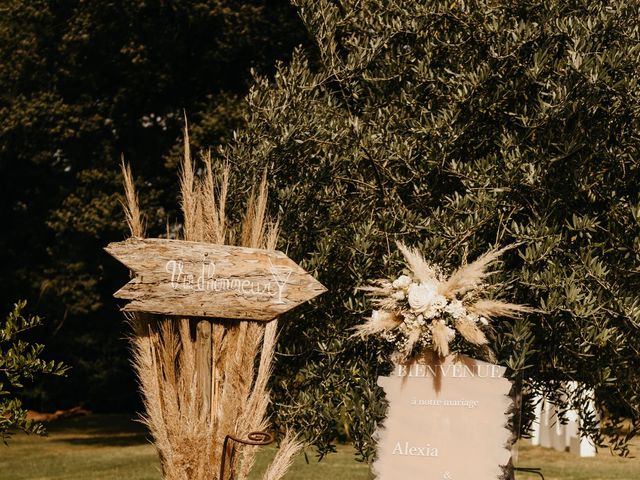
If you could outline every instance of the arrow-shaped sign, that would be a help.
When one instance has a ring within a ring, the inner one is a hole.
[[[325,287],[280,251],[247,248],[186,241],[159,239],[131,239],[110,244],[104,249],[134,272],[135,277],[113,296],[131,301],[124,307],[124,311],[140,311],[168,315],[227,318],[268,321],[326,291]]]

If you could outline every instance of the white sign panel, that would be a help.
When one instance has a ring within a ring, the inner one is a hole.
[[[389,407],[384,423],[377,433],[378,455],[373,467],[377,480],[497,480],[503,477],[503,466],[508,465],[511,455],[509,442],[511,434],[507,427],[508,415],[512,402],[508,395],[512,384],[503,377],[506,368],[462,356],[451,356],[444,359],[426,358],[412,364],[396,365],[391,377],[379,377],[378,383],[385,391]]]

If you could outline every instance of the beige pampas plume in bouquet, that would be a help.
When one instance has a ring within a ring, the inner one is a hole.
[[[135,312],[128,317],[133,329],[131,339],[134,368],[138,378],[145,408],[142,420],[148,427],[159,455],[163,478],[167,480],[245,480],[252,468],[258,447],[231,442],[223,454],[225,435],[243,439],[252,432],[268,430],[267,410],[270,400],[268,381],[271,374],[277,335],[277,320],[263,322],[184,318],[172,318]],[[267,172],[251,191],[241,225],[228,225],[227,198],[229,194],[230,167],[226,162],[218,172],[209,153],[203,157],[203,173],[198,176],[190,153],[188,133],[185,128],[184,154],[180,174],[180,197],[183,216],[183,240],[230,245],[236,238],[239,246],[274,250],[278,236],[278,222],[267,217]],[[123,162],[122,168],[125,190],[124,209],[132,237],[142,238],[145,232],[131,171]],[[264,475],[264,480],[276,480],[283,477],[293,458],[303,446],[293,434],[287,432],[273,461]],[[227,466],[221,477],[220,470],[223,455]]]

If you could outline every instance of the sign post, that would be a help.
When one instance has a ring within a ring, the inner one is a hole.
[[[134,278],[116,293],[115,297],[131,301],[122,309],[126,311],[190,317],[209,317],[244,320],[270,321],[289,310],[325,292],[325,287],[280,251],[248,248],[187,241],[159,239],[132,239],[121,242],[111,243],[104,249],[134,272]]]
[[[255,343],[256,325],[246,321],[268,322],[295,307],[325,292],[326,288],[280,251],[231,246],[180,240],[131,238],[125,241],[108,244],[105,250],[133,272],[133,278],[114,296],[129,301],[122,310],[129,312],[144,312],[175,320],[184,338],[190,337],[188,320],[185,329],[183,319],[187,318],[195,321],[195,347],[189,355],[195,372],[199,412],[208,412],[212,420],[217,415],[216,422],[227,421],[221,428],[224,438],[220,455],[219,480],[232,480],[235,476],[237,445],[265,445],[273,441],[273,436],[267,432],[255,431],[236,433],[234,426],[240,416],[239,403],[232,400],[250,400],[247,381],[239,378],[243,372],[237,370],[243,359],[244,340],[250,337],[248,331],[253,332]],[[230,337],[235,347],[228,364],[216,365],[217,357]],[[275,339],[275,324],[271,323],[263,329],[272,331]],[[220,401],[227,402],[227,408],[218,410]],[[266,383],[262,382],[259,390],[263,394]],[[175,365],[169,365],[168,370],[175,373]],[[251,356],[251,363],[255,351],[250,347]],[[224,325],[214,319],[224,319]]]

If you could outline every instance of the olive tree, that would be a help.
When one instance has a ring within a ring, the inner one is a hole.
[[[524,414],[531,413],[534,394],[547,394],[563,408],[578,408],[584,416],[582,428],[600,444],[608,443],[625,453],[622,419],[630,420],[629,437],[640,427],[640,307],[636,295],[640,282],[640,90],[637,77],[640,66],[639,2],[632,0],[603,3],[582,1],[461,1],[299,0],[297,7],[314,43],[312,48],[298,49],[289,63],[279,65],[274,80],[258,77],[248,96],[244,125],[219,153],[245,172],[269,167],[274,203],[279,206],[283,230],[283,248],[331,290],[314,304],[293,314],[282,335],[276,386],[278,401],[274,410],[277,420],[304,430],[323,454],[331,450],[333,438],[347,433],[365,458],[372,453],[371,435],[385,410],[375,378],[388,367],[388,348],[381,342],[352,340],[350,330],[371,309],[363,295],[353,289],[371,279],[397,273],[401,267],[395,240],[416,246],[433,262],[448,270],[496,245],[519,244],[506,257],[494,280],[507,286],[493,292],[540,310],[519,320],[495,320],[491,345],[524,396]],[[587,409],[581,399],[590,389],[595,392],[597,411]],[[567,381],[578,381],[578,391],[565,396]],[[526,434],[527,414],[519,431]]]

